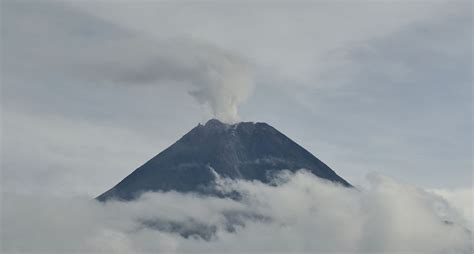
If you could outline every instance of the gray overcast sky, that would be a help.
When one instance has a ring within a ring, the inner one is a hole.
[[[472,186],[472,3],[468,1],[314,1],[279,3],[234,1],[222,3],[213,2],[121,1],[2,1],[2,187],[7,190],[62,195],[76,194],[97,195],[109,188],[147,160],[171,144],[196,125],[212,117],[213,105],[220,110],[229,98],[239,103],[240,120],[268,122],[314,154],[351,183],[363,184],[366,173],[377,171],[408,183],[427,188],[458,188]]]

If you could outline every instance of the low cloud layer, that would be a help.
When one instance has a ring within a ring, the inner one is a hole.
[[[288,252],[324,253],[328,252],[351,253],[383,252],[410,253],[472,253],[472,235],[468,220],[446,200],[435,194],[402,184],[381,175],[370,175],[371,187],[363,190],[344,188],[322,180],[304,171],[293,174],[284,174],[275,179],[275,187],[256,182],[221,180],[220,187],[225,191],[237,191],[243,194],[241,201],[170,192],[166,193],[149,193],[142,196],[140,200],[126,203],[118,202],[99,203],[86,198],[56,199],[4,194],[2,221],[2,248],[5,253],[20,251],[45,252],[49,253],[88,252],[139,253],[147,252],[162,253],[218,253],[230,250],[235,253]],[[468,201],[463,208],[472,206]],[[196,232],[208,232],[206,236]]]

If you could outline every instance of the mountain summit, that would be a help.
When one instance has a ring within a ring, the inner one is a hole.
[[[96,198],[102,202],[110,199],[131,200],[138,197],[141,193],[149,191],[163,191],[196,192],[206,194],[214,194],[212,188],[216,173],[223,177],[234,179],[257,180],[269,184],[272,175],[282,170],[289,170],[293,172],[300,169],[306,169],[321,178],[349,187],[349,183],[340,177],[326,165],[302,147],[271,126],[265,123],[244,122],[233,124],[226,124],[212,118],[204,125],[199,124],[175,143],[154,157],[136,170],[111,189]]]

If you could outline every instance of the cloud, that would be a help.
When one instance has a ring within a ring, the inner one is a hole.
[[[99,203],[88,198],[54,199],[46,197],[4,195],[2,222],[2,247],[4,252],[25,251],[54,253],[87,252],[140,253],[146,252],[175,253],[216,253],[230,250],[235,253],[257,253],[265,251],[287,253],[291,252],[324,253],[328,252],[351,253],[383,252],[410,253],[471,253],[471,229],[463,223],[462,215],[440,196],[400,183],[381,175],[372,175],[368,178],[372,184],[370,188],[360,190],[341,187],[320,179],[303,170],[294,174],[288,173],[280,175],[275,181],[278,185],[270,186],[258,182],[223,180],[222,189],[228,191],[240,191],[243,195],[240,201],[172,192],[162,193],[147,193],[136,201]],[[208,232],[207,238],[197,232]]]
[[[471,229],[474,228],[474,220],[473,209],[474,199],[473,201],[474,195],[472,189],[466,189],[459,188],[455,189],[434,189],[428,190],[431,192],[442,197],[447,200],[450,206],[454,208],[462,214],[464,219],[466,219],[466,223],[469,224]]]

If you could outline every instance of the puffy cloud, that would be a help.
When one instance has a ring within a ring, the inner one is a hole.
[[[6,253],[18,251],[61,253],[78,251],[87,252],[114,252],[207,253],[227,251],[238,253],[254,253],[266,251],[287,253],[294,252],[322,253],[326,252],[351,253],[383,252],[410,253],[471,253],[472,234],[461,213],[449,205],[449,201],[429,192],[399,183],[389,178],[379,175],[370,175],[371,187],[366,189],[345,188],[320,179],[303,170],[294,174],[288,173],[278,176],[273,186],[248,181],[221,179],[218,183],[222,191],[237,191],[242,193],[242,199],[236,200],[177,193],[146,193],[138,201],[98,203],[87,198],[55,199],[44,197],[4,195],[2,222],[2,248]]]
[[[474,227],[473,203],[474,194],[473,189],[463,188],[457,188],[455,189],[433,189],[429,190],[429,191],[438,195],[444,198],[448,202],[450,206],[454,208],[462,214],[464,219],[466,219],[469,224],[471,229]]]

